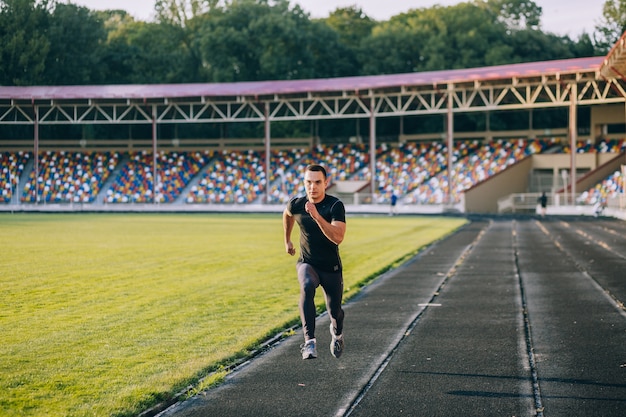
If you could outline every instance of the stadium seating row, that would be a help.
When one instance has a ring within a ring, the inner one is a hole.
[[[286,203],[290,197],[297,194],[303,195],[305,191],[301,179],[301,174],[308,164],[320,164],[329,167],[330,186],[335,181],[341,181],[351,179],[356,172],[368,166],[369,162],[369,153],[368,146],[361,144],[340,144],[331,146],[317,146],[307,153],[303,149],[297,152],[297,161],[289,165],[277,165],[277,172],[280,180],[272,185],[270,192],[270,203]]]
[[[453,172],[454,183],[450,193],[452,202],[459,202],[462,191],[470,188],[476,184],[501,171],[529,155],[541,152],[552,145],[551,141],[528,140],[500,141],[484,144],[474,152],[464,157],[460,162],[455,164]],[[443,204],[450,188],[447,172],[440,172],[408,194],[405,198],[405,203],[432,204]]]
[[[215,155],[208,167],[202,171],[199,184],[193,185],[186,199],[186,203],[250,203],[260,196],[264,192],[266,181],[263,158],[260,152],[250,150],[245,152],[227,151]]]
[[[189,204],[223,203],[247,204],[263,200],[267,184],[264,152],[249,150],[245,151],[223,151],[157,152],[157,181],[156,196],[152,196],[154,179],[153,156],[151,152],[43,152],[39,159],[39,177],[32,168],[25,179],[26,167],[33,155],[29,152],[1,152],[0,203],[15,201],[13,197],[22,181],[21,201],[25,203],[93,203],[99,195],[104,203],[172,203],[178,199]],[[388,203],[394,193],[407,204],[440,204],[448,193],[447,148],[443,142],[420,142],[391,146],[383,143],[376,148],[376,185],[378,190],[377,203]],[[317,146],[312,149],[271,150],[270,159],[272,169],[269,180],[269,203],[285,203],[291,196],[304,193],[301,177],[302,170],[310,163],[321,163],[329,167],[331,181],[354,180],[369,181],[371,177],[369,146],[364,144],[340,144],[325,146]],[[557,141],[537,140],[502,140],[489,143],[474,141],[456,141],[453,155],[455,180],[451,192],[454,201],[458,201],[462,191],[499,172],[528,155],[542,152],[551,147],[560,146]],[[585,201],[591,203],[598,199],[605,199],[623,190],[623,185],[613,176],[585,193]],[[590,152],[620,152],[626,150],[626,140],[613,140],[580,146]]]
[[[625,192],[625,184],[620,171],[616,171],[588,191],[586,191],[581,194],[580,199],[584,204],[593,205],[597,204],[606,205],[608,199],[613,198]]]
[[[618,140],[614,139],[612,140],[603,140],[597,143],[595,143],[590,140],[585,141],[577,144],[577,153],[620,153],[626,151],[626,139],[620,139]],[[563,153],[570,153],[571,149],[568,143],[563,145]]]
[[[0,203],[7,203],[11,202],[14,196],[18,194],[16,191],[19,186],[19,182],[28,161],[31,155],[29,152],[19,152],[15,153],[3,152],[0,155],[0,165],[1,169],[0,184]]]
[[[46,152],[39,160],[39,174],[37,178],[35,170],[31,171],[28,180],[25,185],[21,201],[28,203],[42,201],[48,203],[60,203],[69,202],[92,203],[118,162],[118,154],[109,152],[90,153],[55,151],[57,152]]]
[[[124,164],[119,174],[106,192],[105,203],[150,203],[156,201],[160,203],[173,203],[189,182],[202,168],[211,157],[211,152],[180,152],[166,153],[162,151],[157,153],[157,178],[156,197],[153,197],[154,174],[153,169],[153,154],[149,152],[130,152],[128,163]]]

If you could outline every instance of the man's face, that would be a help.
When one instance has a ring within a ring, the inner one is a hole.
[[[304,183],[308,200],[314,203],[317,203],[323,200],[325,196],[325,191],[327,184],[327,182],[322,172],[316,171],[310,171],[306,170],[304,178]]]

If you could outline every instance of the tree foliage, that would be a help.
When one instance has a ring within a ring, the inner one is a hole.
[[[102,50],[101,46],[105,43],[107,35],[103,25],[97,14],[84,7],[79,7],[72,4],[57,4],[50,16],[47,35],[50,46],[45,60],[44,83],[54,85],[64,84],[69,85],[97,83],[105,79],[107,75],[102,66]]]
[[[228,1],[216,0],[157,0],[155,4],[155,9],[158,21],[162,23],[171,24],[179,26],[185,26],[194,18],[202,15],[208,12],[224,7],[224,5],[229,3]]]
[[[0,69],[0,85],[27,85],[39,83],[44,76],[45,69],[45,62],[50,46],[50,41],[46,35],[46,30],[50,16],[50,10],[54,4],[44,0],[40,1],[32,0],[2,0],[0,4]]]
[[[595,42],[599,51],[607,52],[626,30],[626,0],[608,0],[604,3],[602,17],[600,22],[596,27]]]
[[[199,18],[197,39],[202,55],[202,65],[208,81],[221,82],[266,80],[277,79],[297,79],[346,75],[341,52],[344,48],[338,43],[338,35],[325,25],[310,19],[299,6],[291,7],[288,1],[280,0],[271,5],[266,1],[240,0],[231,4],[229,8],[210,12],[205,16]]]
[[[541,28],[541,9],[533,0],[472,0],[454,5],[412,9],[383,21],[372,20],[358,6],[339,7],[324,19],[313,19],[298,5],[286,0],[157,0],[153,22],[138,21],[121,10],[96,11],[55,0],[0,0],[0,83],[4,85],[134,83],[219,82],[317,78],[424,71],[476,67],[511,63],[601,55],[616,41],[626,27],[626,0],[607,0],[603,9],[603,20],[592,35],[584,33],[576,40],[543,32]]]
[[[347,47],[354,51],[358,50],[361,45],[361,41],[371,36],[373,28],[378,24],[363,12],[362,9],[355,6],[338,8],[334,11],[323,21],[327,26],[338,34],[340,41]]]
[[[509,28],[524,29],[537,29],[540,25],[541,16],[542,12],[542,8],[533,1],[529,0],[487,0],[487,7],[497,14],[499,20],[506,24]]]

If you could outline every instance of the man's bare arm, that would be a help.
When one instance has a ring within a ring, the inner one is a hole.
[[[295,253],[295,249],[291,240],[291,236],[295,220],[289,211],[286,208],[283,213],[283,219],[284,237],[285,249],[288,254],[293,256]]]
[[[329,240],[338,245],[343,241],[345,235],[346,229],[346,223],[344,222],[334,220],[330,223],[323,218],[318,212],[317,209],[313,203],[307,202],[305,208],[316,222],[319,226],[323,233]]]

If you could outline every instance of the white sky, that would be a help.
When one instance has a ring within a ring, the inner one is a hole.
[[[566,1],[544,0],[534,0],[536,4],[543,8],[542,30],[560,35],[568,35],[574,39],[584,30],[591,34],[601,18],[602,10],[605,0],[570,0]],[[458,0],[291,0],[292,5],[297,3],[314,18],[325,17],[338,7],[357,5],[370,17],[379,20],[387,20],[392,16],[409,10],[413,8],[424,8],[439,4],[443,6],[456,4],[462,2]],[[122,9],[126,10],[137,19],[146,20],[151,20],[154,14],[154,0],[64,0],[64,2],[82,5],[94,10],[115,9]]]

